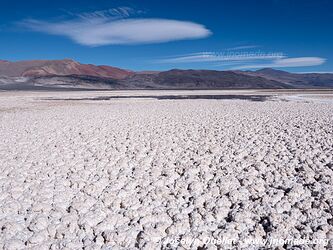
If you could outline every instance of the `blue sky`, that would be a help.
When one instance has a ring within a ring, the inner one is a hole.
[[[254,70],[258,68],[271,67],[296,72],[333,72],[333,34],[332,30],[333,18],[333,2],[329,0],[261,0],[253,1],[247,0],[223,1],[209,0],[201,1],[187,0],[149,1],[145,0],[133,1],[100,0],[96,1],[72,1],[68,0],[48,1],[12,1],[2,0],[0,12],[0,59],[12,61],[38,59],[57,59],[70,58],[83,63],[102,64],[137,70],[164,70],[174,68],[182,68],[226,70],[231,69]]]

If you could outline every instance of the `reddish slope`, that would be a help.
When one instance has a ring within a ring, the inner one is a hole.
[[[119,68],[108,66],[97,66],[89,64],[81,64],[72,60],[68,59],[62,60],[44,60],[22,61],[15,62],[1,61],[0,59],[0,75],[7,76],[39,76],[62,75],[83,75],[103,77],[108,77],[116,79],[123,79],[133,74],[133,71],[124,70]]]

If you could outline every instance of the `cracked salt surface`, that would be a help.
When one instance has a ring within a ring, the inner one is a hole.
[[[275,102],[252,102],[241,100],[132,100],[93,102],[35,102],[28,96],[6,97],[0,97],[0,106],[6,108],[0,112],[0,249],[149,249],[198,248],[193,244],[188,246],[179,240],[171,243],[170,239],[213,239],[228,238],[236,240],[234,245],[205,244],[208,249],[242,249],[239,242],[249,238],[265,239],[284,238],[332,239],[333,235],[333,134],[333,105],[325,103]],[[302,249],[325,249],[323,245],[304,245]],[[243,249],[259,249],[255,245]]]

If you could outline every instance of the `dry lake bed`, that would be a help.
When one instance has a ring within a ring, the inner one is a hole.
[[[14,92],[0,92],[0,249],[260,249],[323,249],[333,247],[333,178],[333,92],[327,91],[160,91]]]

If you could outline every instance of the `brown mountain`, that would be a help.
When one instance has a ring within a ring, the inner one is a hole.
[[[97,66],[90,64],[81,64],[75,61],[68,59],[62,60],[42,60],[22,61],[14,62],[4,61],[0,61],[0,75],[4,76],[13,77],[26,77],[47,76],[58,75],[56,76],[77,75],[84,75],[102,77],[109,77],[115,79],[123,79],[133,74],[134,72],[110,66]]]

